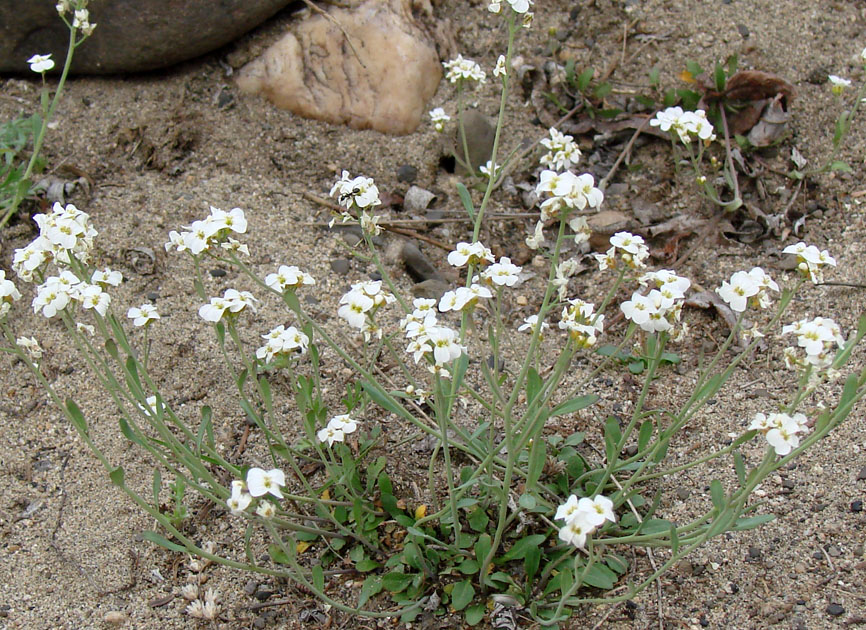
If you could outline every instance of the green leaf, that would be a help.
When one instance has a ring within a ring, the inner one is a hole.
[[[528,583],[532,582],[538,570],[542,554],[542,551],[540,547],[536,546],[527,551],[524,558],[524,568],[527,578]]]
[[[140,445],[144,445],[140,439],[135,433],[132,429],[125,417],[120,416],[118,420],[122,434],[130,441],[134,443]]]
[[[846,162],[837,160],[830,163],[829,167],[828,167],[830,171],[839,171],[848,173],[852,173],[853,170]]]
[[[616,583],[617,579],[616,574],[603,564],[598,563],[594,563],[584,575],[583,582],[588,585],[606,590],[612,589]]]
[[[697,63],[693,61],[688,61],[686,64],[686,68],[689,73],[693,78],[697,78],[699,76],[704,73],[703,68]]]
[[[109,472],[109,476],[112,483],[120,487],[124,487],[124,481],[125,475],[124,470],[121,466],[117,466]]]
[[[726,59],[727,73],[728,77],[733,76],[737,72],[738,66],[738,54],[732,54]]]
[[[263,401],[266,409],[272,409],[272,397],[270,385],[266,377],[262,375],[259,380],[259,384]]]
[[[640,374],[644,371],[646,367],[644,361],[640,360],[637,360],[629,362],[628,367],[629,372],[633,374]]]
[[[649,73],[649,82],[651,87],[656,88],[660,85],[660,69],[657,67],[653,67]]]
[[[110,356],[116,360],[119,360],[119,354],[117,346],[113,339],[106,339],[104,345],[106,350]]]
[[[178,544],[172,542],[168,540],[163,536],[157,532],[146,530],[141,535],[143,539],[169,550],[183,553],[188,552],[186,548]]]
[[[472,600],[476,591],[469,580],[464,580],[455,584],[451,594],[451,606],[458,611],[463,610]]]
[[[469,575],[476,574],[479,570],[480,567],[478,562],[474,559],[468,558],[455,567],[459,572],[465,575]]]
[[[401,572],[393,571],[382,576],[382,587],[389,592],[396,593],[405,590],[410,585],[413,576]]]
[[[479,532],[485,531],[489,522],[489,518],[484,509],[478,506],[468,517],[468,521],[470,526],[474,531]]]
[[[526,483],[526,490],[531,491],[535,489],[542,473],[547,459],[546,443],[541,437],[537,437],[533,442],[530,449]]]
[[[518,501],[518,505],[522,508],[526,510],[533,510],[537,505],[537,500],[535,496],[531,494],[524,493],[519,497]]]
[[[594,90],[594,96],[598,99],[604,99],[612,90],[612,85],[608,82],[604,82],[596,87]]]
[[[464,616],[466,624],[470,626],[476,625],[483,619],[486,612],[486,607],[482,604],[476,604],[466,609]]]
[[[489,534],[482,534],[478,539],[474,546],[475,557],[480,566],[484,562],[492,546],[492,540]]]
[[[714,80],[716,91],[721,92],[725,91],[726,77],[725,71],[721,64],[716,63],[714,70]]]
[[[669,531],[669,535],[671,543],[671,554],[676,555],[678,551],[679,547],[679,540],[676,527],[672,522]]]
[[[669,532],[672,525],[670,521],[664,519],[650,518],[645,520],[639,530],[640,534],[649,535]]]
[[[589,395],[579,396],[573,398],[558,405],[550,412],[550,416],[553,417],[577,412],[595,403],[599,398],[599,396],[592,394]]]
[[[67,399],[66,404],[67,412],[76,429],[84,436],[88,436],[88,430],[86,422],[82,412],[75,402],[71,399]]]
[[[533,547],[537,547],[545,541],[547,537],[542,534],[534,534],[522,538],[515,542],[513,546],[502,556],[497,561],[498,565],[512,560],[523,559],[528,551]]]
[[[720,481],[713,479],[710,484],[710,490],[712,501],[717,510],[721,513],[725,508],[725,495],[724,490]]]
[[[311,570],[313,586],[320,592],[324,592],[324,574],[323,569],[321,564],[317,564],[312,566]]]
[[[577,78],[577,89],[581,92],[586,91],[594,74],[594,70],[591,66],[580,73]]]
[[[653,434],[654,426],[651,420],[647,420],[642,423],[640,427],[638,439],[638,450],[643,451],[648,446]]]
[[[369,576],[364,581],[360,593],[357,607],[362,608],[371,597],[379,593],[383,589],[381,579],[377,576]]]
[[[377,384],[365,380],[361,382],[361,385],[370,397],[373,402],[385,410],[407,419],[408,412],[390,396]]]
[[[527,375],[526,385],[527,403],[530,404],[535,401],[543,386],[543,382],[539,374],[534,368],[530,368]]]
[[[158,507],[160,504],[159,496],[162,482],[160,470],[155,468],[153,476],[152,490],[154,499],[154,505]]]
[[[741,518],[737,520],[731,528],[731,531],[743,531],[755,528],[759,526],[772,521],[775,519],[775,515],[771,514],[765,514],[752,517]]]
[[[616,452],[616,448],[621,438],[621,430],[619,426],[619,420],[614,416],[609,416],[605,423],[605,431],[604,435],[605,443],[605,450],[606,456],[609,462],[613,461],[619,456]]]
[[[268,554],[272,561],[278,564],[289,564],[290,558],[282,548],[276,544],[270,544],[268,547]]]
[[[740,486],[744,486],[746,484],[746,480],[745,465],[743,457],[739,450],[735,450],[733,453],[734,464],[737,476]]]
[[[212,448],[214,447],[214,443],[212,421],[212,409],[208,406],[203,406],[201,412],[201,417],[202,417],[197,437],[196,444],[198,453],[201,453],[202,445],[206,437],[208,446]]]
[[[566,446],[576,446],[583,443],[585,439],[585,433],[581,432],[575,432],[570,435],[565,439],[564,444]]]
[[[469,192],[465,185],[458,182],[456,185],[457,192],[466,211],[470,219],[474,222],[474,206]]]

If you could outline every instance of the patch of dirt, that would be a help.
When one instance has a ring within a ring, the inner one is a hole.
[[[459,215],[454,176],[440,169],[440,137],[426,124],[408,137],[391,137],[297,118],[257,98],[239,96],[226,69],[276,37],[292,17],[284,14],[228,48],[165,72],[126,78],[74,78],[46,142],[46,160],[53,170],[71,169],[93,181],[92,196],[70,199],[89,214],[98,230],[98,262],[122,271],[127,281],[111,294],[118,311],[154,299],[164,319],[155,325],[150,363],[168,401],[193,424],[203,403],[213,406],[217,439],[227,450],[236,447],[245,425],[210,329],[199,320],[188,260],[161,248],[169,231],[206,215],[209,206],[246,209],[252,269],[264,275],[282,264],[297,264],[319,282],[304,298],[311,313],[334,323],[337,301],[350,284],[369,277],[375,268],[355,260],[344,277],[332,272],[330,260],[345,257],[344,237],[319,226],[330,212],[304,195],[325,196],[342,169],[374,178],[382,192],[401,196],[409,185],[396,179],[398,167],[417,168],[416,184],[437,193],[437,209]],[[123,611],[126,627],[166,630],[193,626],[177,593],[189,573],[187,560],[141,541],[140,532],[153,526],[110,482],[106,473],[22,368],[4,356],[0,361],[0,625],[10,628],[101,628],[109,611]],[[712,541],[628,605],[587,609],[573,627],[644,628],[829,628],[866,623],[866,512],[851,507],[866,497],[866,418],[861,404],[839,431],[760,488],[766,507],[779,518],[758,530],[728,534]],[[864,81],[860,49],[866,45],[866,11],[859,2],[804,3],[797,0],[537,1],[534,27],[521,35],[517,52],[538,68],[551,60],[610,73],[614,98],[650,91],[648,71],[658,67],[662,88],[685,87],[677,77],[688,59],[707,67],[736,53],[741,67],[773,72],[794,85],[798,93],[790,108],[792,137],[761,155],[774,170],[786,172],[792,145],[815,165],[827,158],[838,105],[824,80],[829,73]],[[866,226],[863,197],[864,126],[856,122],[842,155],[855,173],[820,176],[794,200],[803,240],[830,250],[840,264],[829,280],[862,284]],[[137,490],[149,494],[152,469],[121,436],[111,401],[71,351],[59,324],[32,316],[25,304],[16,309],[15,327],[40,339],[54,387],[85,409],[94,438]],[[722,444],[758,411],[766,411],[792,391],[789,373],[780,369],[782,343],[771,339],[770,349],[736,371],[730,386],[673,447],[685,453]],[[651,203],[667,214],[710,219],[715,212],[674,174],[669,145],[653,138],[637,143],[630,165],[619,170],[604,206],[629,215]],[[304,627],[320,604],[284,585],[217,567],[208,569],[208,586],[220,589],[223,609],[219,628]],[[796,237],[730,240],[714,232],[699,243],[678,272],[711,289],[736,270],[761,265],[776,277],[788,276],[777,253]],[[459,51],[491,70],[505,43],[500,18],[486,12],[486,2],[443,1],[435,11],[452,22]],[[695,333],[680,352],[685,363],[659,380],[649,406],[683,398],[702,353],[712,352],[727,334],[726,326],[712,311],[685,310]],[[830,315],[849,332],[866,306],[864,289],[824,285],[801,292],[789,317]],[[672,479],[660,511],[670,519],[682,518],[708,503],[708,481],[731,478],[732,470],[702,470]],[[511,95],[505,147],[547,135],[529,98],[517,88]],[[243,549],[244,533],[231,518],[209,518],[203,505],[191,505],[196,540],[213,540],[219,549]],[[500,255],[518,255],[532,219],[491,220],[482,239]],[[619,412],[635,400],[634,383],[619,370],[609,370],[590,385],[605,396],[598,414]],[[34,111],[38,105],[37,83],[8,78],[0,93],[0,120]],[[767,169],[764,192],[750,186],[747,199],[768,214],[779,214],[791,199],[791,182]],[[603,178],[631,132],[615,140],[587,135],[580,138],[590,171]],[[426,456],[391,463],[396,487],[413,500],[412,481],[426,488]],[[244,338],[252,345],[283,317],[272,299],[245,321]],[[599,303],[610,277],[591,269],[572,280],[569,294]],[[514,324],[533,312],[542,283],[537,277],[519,288],[510,317]],[[238,282],[238,273],[213,264],[204,270],[204,289],[214,296]],[[251,611],[250,579],[268,584],[288,605]],[[0,263],[7,270],[13,250],[29,242],[35,233],[19,224],[4,234]],[[497,82],[488,80],[470,99],[480,112],[492,116],[498,103]],[[323,369],[337,401],[348,375],[337,357],[324,355]],[[526,212],[520,196],[503,188],[492,199],[492,214]],[[425,234],[450,245],[470,236],[464,223],[445,223]],[[360,622],[332,612],[331,627],[390,627],[394,622]],[[443,81],[431,105],[454,111],[454,89]],[[446,269],[445,252],[423,241],[418,244],[439,269]],[[527,159],[512,173],[516,184],[529,181],[536,163]],[[409,435],[393,418],[383,420],[389,441]],[[253,436],[245,462],[267,463]],[[457,628],[461,622],[454,616],[415,624]],[[395,266],[397,282],[408,292],[413,281]],[[579,424],[550,427],[564,432],[599,429]],[[637,571],[648,570],[646,558],[637,558]],[[825,399],[834,400],[839,388],[830,387]],[[287,425],[298,420],[286,406]],[[757,441],[746,457],[759,457]],[[540,271],[525,254],[527,270]],[[862,350],[852,366],[862,370]],[[691,235],[679,247],[696,245]]]

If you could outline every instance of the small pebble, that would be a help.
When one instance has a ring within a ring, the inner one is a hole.
[[[127,620],[127,616],[125,612],[121,611],[109,611],[104,615],[103,620],[106,623],[114,625],[119,625],[123,624]]]
[[[750,36],[750,31],[747,26],[742,24],[738,24],[736,28],[743,39],[748,39]]]
[[[826,612],[833,616],[838,616],[844,614],[845,610],[843,606],[837,603],[832,603],[826,607]]]
[[[688,499],[690,495],[690,491],[687,488],[681,487],[676,489],[676,494],[679,499],[684,501]]]
[[[414,166],[408,165],[403,165],[397,168],[396,174],[397,180],[401,182],[411,183],[415,181],[417,177],[417,170]]]
[[[344,276],[348,274],[351,266],[350,261],[344,258],[340,258],[336,259],[332,259],[329,263],[332,270],[339,275]]]
[[[155,292],[150,292],[146,294],[146,299],[151,302],[155,302],[159,299],[160,295],[159,293],[154,291]]]
[[[842,553],[838,546],[832,545],[827,548],[827,554],[832,557],[839,557],[843,554]]]
[[[863,508],[863,500],[855,500],[850,504],[850,508],[853,513],[858,513],[862,512]]]
[[[245,594],[251,597],[254,595],[259,586],[259,582],[252,579],[246,582],[244,589]]]
[[[212,277],[217,278],[226,276],[227,274],[226,270],[218,268],[209,271],[209,273]]]
[[[861,468],[858,474],[857,479],[859,481],[866,480],[866,466],[862,467],[864,468]]]
[[[750,546],[748,550],[748,558],[755,560],[760,559],[762,554],[760,549],[754,546]]]
[[[525,295],[520,295],[516,297],[516,303],[520,306],[525,306],[529,303]]]

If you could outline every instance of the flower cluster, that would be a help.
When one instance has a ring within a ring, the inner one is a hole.
[[[798,434],[808,432],[807,417],[801,413],[795,413],[793,417],[783,413],[773,413],[768,416],[762,413],[757,413],[749,427],[749,430],[756,430],[764,434],[769,444],[774,448],[777,455],[784,456],[789,454],[791,450],[799,445],[800,438]]]
[[[797,337],[797,345],[804,350],[805,358],[800,358],[795,348],[789,347],[784,351],[786,366],[791,369],[808,365],[818,369],[825,369],[831,365],[835,356],[836,349],[844,347],[845,341],[841,329],[832,319],[819,317],[809,320],[805,319],[783,327],[782,334],[794,333]]]
[[[715,290],[734,312],[742,313],[750,303],[760,308],[767,308],[771,303],[768,290],[779,292],[779,287],[761,267],[755,267],[749,272],[741,271],[735,272],[729,281],[723,281],[721,286]]]
[[[640,277],[640,283],[645,286],[652,281],[657,287],[652,289],[645,296],[638,292],[634,292],[630,300],[623,302],[620,307],[625,317],[647,332],[670,332],[674,330],[680,319],[682,305],[686,292],[692,283],[686,278],[677,276],[674,272],[667,270],[662,270],[655,272],[649,272]],[[682,324],[680,330],[673,335],[678,341],[687,332],[686,325]]]
[[[443,108],[437,107],[430,111],[429,114],[435,130],[438,132],[442,132],[444,128],[444,124],[451,119],[449,115],[446,114]]]
[[[227,312],[232,315],[242,312],[248,305],[255,313],[258,300],[248,291],[239,291],[235,289],[227,289],[224,293],[223,297],[215,297],[211,298],[209,303],[201,306],[198,312],[201,317],[207,321],[213,322],[217,322],[221,320]]]
[[[628,232],[618,232],[609,239],[612,247],[603,254],[593,254],[599,265],[600,270],[615,269],[620,259],[627,267],[634,269],[646,267],[645,261],[649,256],[649,250],[641,236],[632,234]]]
[[[572,135],[564,135],[552,126],[549,130],[550,138],[544,138],[539,142],[549,151],[538,160],[542,166],[555,171],[567,171],[573,166],[577,165],[580,159],[581,155],[578,145],[574,141]]]
[[[560,329],[567,330],[570,337],[579,348],[586,348],[595,345],[597,341],[597,335],[603,333],[604,314],[594,314],[594,304],[576,298],[568,300],[568,306],[564,307],[560,321],[558,325]]]
[[[358,422],[348,414],[342,414],[331,418],[327,426],[318,431],[317,436],[318,440],[323,443],[326,441],[329,447],[333,446],[334,442],[345,442],[345,436],[356,431],[358,426]]]
[[[310,275],[302,271],[297,266],[291,266],[281,265],[277,272],[269,274],[264,278],[266,286],[277,292],[282,293],[288,290],[294,290],[305,285],[315,285],[315,279]]]
[[[503,256],[496,262],[485,269],[479,276],[483,282],[499,286],[514,287],[519,280],[519,275],[522,271],[522,267],[512,263],[510,258]]]
[[[539,182],[536,187],[536,193],[541,199],[542,195],[547,198],[540,204],[541,216],[542,221],[558,217],[561,211],[582,210],[587,208],[598,209],[603,201],[604,197],[603,192],[595,186],[594,177],[588,173],[578,176],[568,171],[560,173],[550,170],[543,170],[539,177]]]
[[[340,178],[334,185],[329,193],[331,197],[337,196],[338,203],[348,209],[354,206],[361,209],[370,208],[381,204],[378,188],[372,178],[361,176],[352,179],[348,171],[343,170]]]
[[[90,36],[97,25],[96,23],[89,23],[89,13],[88,9],[82,7],[75,10],[73,14],[73,22],[72,24],[73,28],[79,29],[84,36]]]
[[[479,242],[468,243],[464,242],[459,242],[456,246],[454,251],[450,252],[447,258],[448,263],[456,267],[462,267],[468,264],[475,265],[484,265],[495,262],[495,258],[491,250]]]
[[[374,322],[373,317],[377,309],[383,305],[393,303],[396,299],[393,295],[382,289],[382,280],[377,281],[365,281],[351,285],[351,290],[341,297],[338,315],[348,323],[350,327],[363,331],[366,341],[374,334],[381,338],[382,332]]]
[[[826,266],[836,267],[836,260],[831,256],[827,250],[818,250],[817,246],[811,245],[807,246],[803,241],[794,245],[788,246],[783,249],[783,253],[796,255],[797,259],[797,267],[801,274],[815,284],[823,282],[823,268]]]
[[[301,354],[306,353],[309,343],[309,337],[294,326],[287,328],[281,325],[271,330],[268,334],[262,336],[266,341],[265,345],[257,349],[256,353],[256,357],[266,362],[270,362],[277,356],[293,356],[297,351]]]
[[[650,121],[650,126],[657,127],[662,131],[675,133],[681,142],[688,145],[694,137],[707,142],[715,140],[714,128],[707,118],[704,110],[684,111],[681,107],[675,106],[666,109],[657,113],[655,117]]]
[[[234,515],[244,512],[254,499],[269,494],[278,499],[284,498],[280,489],[286,485],[284,472],[278,469],[266,470],[255,467],[249,469],[245,482],[241,480],[233,480],[232,485],[232,493],[226,504]],[[275,511],[273,504],[268,501],[259,501],[256,511],[262,517],[268,518],[274,515]]]
[[[183,226],[184,232],[170,231],[169,236],[169,242],[165,244],[165,250],[169,251],[174,248],[179,252],[188,251],[195,256],[208,251],[213,245],[218,243],[223,249],[237,250],[243,247],[233,239],[229,238],[230,232],[244,234],[247,229],[247,222],[243,210],[239,208],[234,208],[227,212],[211,206],[209,216],[202,220],[195,221],[189,226]]]
[[[453,83],[464,80],[478,81],[480,83],[486,83],[486,75],[478,63],[467,58],[463,58],[460,53],[455,59],[442,63],[447,71],[446,75],[446,79]]]
[[[209,588],[205,591],[203,600],[198,597],[198,587],[194,584],[189,584],[184,587],[187,591],[183,594],[186,599],[190,599],[191,603],[186,608],[187,614],[194,618],[214,622],[218,618],[220,611],[220,606],[218,602],[219,596],[218,591]],[[196,597],[187,597],[193,594],[193,588]]]
[[[413,311],[401,320],[400,326],[409,342],[405,352],[413,355],[414,360],[417,364],[423,357],[432,358],[433,364],[430,369],[434,372],[439,372],[444,365],[458,358],[466,352],[466,348],[459,344],[456,331],[438,323],[436,312],[436,301],[431,299],[417,298],[413,302]],[[442,297],[443,302],[447,296]],[[477,300],[477,295],[472,298]],[[442,302],[438,308],[442,308]]]
[[[35,337],[23,337],[23,336],[16,339],[16,344],[28,354],[32,361],[38,363],[43,354],[43,350]]]
[[[47,318],[53,317],[73,303],[77,303],[87,310],[92,309],[104,317],[111,302],[110,295],[104,290],[102,285],[79,280],[70,270],[64,270],[57,276],[49,276],[42,284],[37,287],[37,293],[32,303],[35,314],[41,312]],[[105,276],[115,273],[119,276],[119,272],[111,272],[106,269]]]
[[[565,524],[559,531],[559,539],[578,548],[584,548],[587,537],[600,527],[604,525],[605,521],[616,522],[616,518],[611,500],[603,496],[599,495],[592,499],[585,497],[578,499],[576,495],[571,495],[565,503],[558,506],[555,516],[555,520],[563,520]]]
[[[81,211],[71,204],[64,207],[59,203],[55,203],[50,214],[38,214],[33,217],[39,228],[39,236],[24,248],[16,249],[13,258],[12,267],[20,279],[26,282],[33,282],[35,273],[40,275],[44,265],[52,261],[64,265],[70,264],[70,254],[82,263],[86,263],[95,238],[98,233],[91,225],[88,214]]]
[[[486,287],[477,283],[472,283],[469,287],[461,286],[456,289],[445,292],[440,299],[438,306],[440,312],[454,311],[455,312],[472,310],[480,298],[488,299],[492,297],[492,292]]]

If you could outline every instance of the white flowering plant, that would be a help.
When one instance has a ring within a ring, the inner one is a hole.
[[[56,66],[51,54],[34,54],[26,60],[31,70],[42,78],[41,113],[0,124],[0,153],[5,157],[0,164],[0,230],[17,211],[23,200],[33,193],[31,176],[44,167],[44,161],[41,157],[41,149],[48,129],[60,99],[72,61],[75,49],[91,35],[97,24],[89,22],[88,0],[63,0],[56,5],[57,12],[69,29],[69,39],[66,57],[52,97],[46,81],[46,74]],[[21,158],[32,140],[32,147],[26,162]]]
[[[649,270],[650,248],[641,236],[620,231],[594,259],[612,281],[597,305],[569,292],[569,279],[579,267],[564,256],[566,240],[588,241],[587,215],[601,209],[605,197],[589,173],[575,174],[581,156],[573,139],[551,128],[538,167],[539,218],[527,242],[548,265],[535,313],[516,322],[509,306],[528,275],[506,255],[498,257],[479,238],[498,169],[490,167],[478,205],[465,187],[460,195],[473,222],[472,235],[446,256],[461,281],[438,298],[409,298],[405,284],[391,274],[377,251],[379,191],[373,179],[343,171],[331,191],[340,208],[335,220],[360,224],[366,256],[381,278],[354,283],[333,305],[330,322],[311,314],[300,299],[318,280],[296,265],[280,264],[261,277],[248,265],[249,248],[240,241],[256,221],[241,209],[210,208],[207,216],[169,233],[165,251],[191,259],[199,308],[188,316],[213,330],[247,424],[247,450],[225,453],[215,436],[214,409],[204,404],[196,422],[174,406],[150,367],[150,334],[170,322],[151,304],[117,306],[111,296],[122,275],[92,264],[97,232],[88,214],[70,204],[33,217],[40,236],[14,253],[12,267],[18,284],[0,270],[0,349],[25,365],[108,471],[111,481],[158,525],[142,536],[169,551],[193,555],[199,570],[212,563],[294,581],[338,611],[412,621],[423,611],[460,613],[469,626],[482,622],[494,602],[520,608],[541,627],[562,625],[578,607],[630,600],[695,549],[725,532],[751,529],[774,518],[751,496],[764,480],[839,426],[866,393],[866,371],[845,375],[843,371],[866,332],[866,315],[852,332],[826,316],[782,323],[794,295],[837,264],[830,252],[802,242],[783,249],[796,258],[798,278],[785,289],[760,267],[736,272],[715,291],[735,316],[728,338],[698,371],[683,399],[659,400],[652,395],[656,380],[670,376],[671,346],[689,337],[684,304],[693,282],[668,269]],[[78,403],[63,399],[43,370],[39,340],[17,331],[13,308],[26,294],[35,313],[63,324],[74,346],[114,403],[122,435],[154,463],[151,495],[137,488],[96,440]],[[698,425],[705,409],[759,345],[780,338],[791,341],[783,356],[796,381],[788,400],[740,421],[729,442],[691,454],[675,453],[681,433]],[[665,479],[711,464],[728,466],[734,473],[709,483],[709,500],[695,505],[685,523],[665,517]],[[643,379],[633,400],[616,408],[591,388],[596,378],[633,350],[640,359]],[[244,531],[243,544],[224,550],[199,542],[187,527],[190,496],[208,505],[214,519],[231,519]],[[415,498],[390,480],[399,458],[430,452]],[[220,612],[217,593],[196,583],[182,590],[190,616],[213,621]],[[207,295],[201,275],[206,260],[230,265],[242,274],[237,285],[216,296]],[[526,22],[530,1],[490,2],[510,27],[504,67],[509,67],[515,33]],[[352,377],[342,384],[322,369],[325,352],[348,368]],[[610,352],[596,352],[618,317],[627,324]],[[489,163],[495,165],[510,77],[505,71],[497,137]],[[252,336],[243,334],[253,313],[275,322]],[[649,570],[629,550],[639,547],[660,554]],[[346,577],[348,568],[358,595],[331,584]],[[683,133],[700,138],[707,130],[693,119]],[[171,506],[162,503],[163,476],[170,480]],[[402,428],[399,441],[384,431],[386,422]],[[843,380],[835,399],[825,385]],[[372,603],[383,592],[393,600]]]

